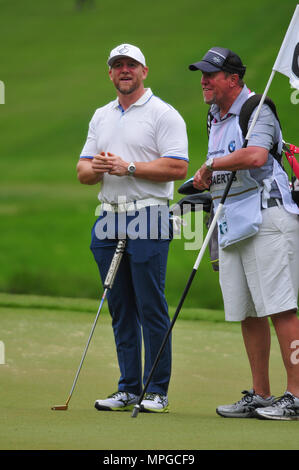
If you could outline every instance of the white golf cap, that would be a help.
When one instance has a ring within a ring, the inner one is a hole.
[[[127,44],[121,44],[115,48],[111,51],[107,62],[109,66],[111,66],[115,60],[121,57],[128,57],[133,59],[140,63],[144,66],[146,66],[145,58],[140,49],[137,47],[133,45]]]

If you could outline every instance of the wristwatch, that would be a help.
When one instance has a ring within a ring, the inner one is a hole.
[[[209,158],[206,162],[206,166],[209,171],[213,171],[213,166],[214,158]]]
[[[130,162],[127,169],[128,170],[128,174],[131,175],[133,175],[136,170],[136,166],[135,166],[134,162]]]

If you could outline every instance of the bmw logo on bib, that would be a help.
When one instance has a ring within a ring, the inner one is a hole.
[[[228,148],[228,149],[230,153],[234,152],[236,147],[235,140],[233,140],[229,143]]]

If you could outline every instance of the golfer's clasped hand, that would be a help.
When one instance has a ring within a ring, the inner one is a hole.
[[[199,170],[196,173],[193,180],[193,185],[196,189],[200,190],[209,189],[210,186],[212,181],[212,171],[209,170],[206,166],[206,164],[203,164]]]
[[[99,154],[95,155],[93,159],[91,164],[92,168],[95,173],[108,173],[112,175],[119,176],[124,176],[128,174],[128,162],[123,160],[122,158],[113,154],[109,152],[105,153],[104,151]]]

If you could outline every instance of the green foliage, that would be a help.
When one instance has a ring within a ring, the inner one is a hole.
[[[200,86],[200,73],[189,73],[188,64],[201,58],[208,48],[214,45],[227,46],[239,53],[248,67],[246,78],[248,87],[262,93],[295,7],[294,1],[253,0],[248,3],[216,0],[208,5],[201,0],[172,0],[144,2],[133,0],[125,5],[118,0],[111,2],[95,1],[93,7],[76,8],[74,0],[13,1],[1,0],[1,46],[0,78],[5,84],[5,105],[0,106],[1,145],[0,200],[1,233],[0,238],[0,290],[10,292],[97,298],[101,289],[97,270],[89,250],[90,229],[95,220],[94,212],[97,205],[97,188],[81,186],[77,181],[75,166],[85,140],[89,121],[95,109],[115,98],[115,93],[107,74],[106,60],[111,48],[122,42],[137,43],[144,51],[150,70],[147,83],[157,95],[177,108],[184,118],[188,127],[190,162],[188,177],[191,177],[204,160],[207,142],[205,128],[206,106],[202,101]],[[171,305],[176,305],[192,268],[198,251],[185,251],[183,240],[175,240],[171,246],[167,284],[167,295]],[[217,274],[213,272],[206,253],[186,302],[187,307],[223,308]],[[291,91],[286,77],[276,75],[269,94],[276,102],[287,140],[298,144],[298,130],[297,107],[290,103]],[[181,197],[175,192],[175,202]],[[176,190],[182,182],[176,182]]]

